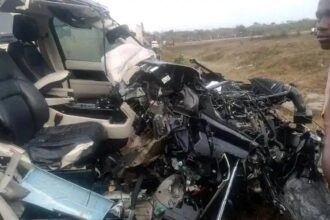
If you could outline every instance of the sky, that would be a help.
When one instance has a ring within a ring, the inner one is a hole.
[[[121,24],[127,24],[132,27],[139,23],[143,22],[147,31],[185,30],[204,29],[223,27],[234,27],[239,24],[250,25],[256,22],[262,23],[285,22],[288,20],[298,20],[304,18],[315,18],[315,12],[318,4],[318,0],[96,0],[107,6],[110,11],[110,15]]]

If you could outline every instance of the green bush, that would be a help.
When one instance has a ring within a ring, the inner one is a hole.
[[[186,61],[185,57],[181,54],[181,55],[177,57],[174,59],[174,63],[181,64],[185,64],[186,62]]]

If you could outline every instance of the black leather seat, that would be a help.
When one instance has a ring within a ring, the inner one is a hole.
[[[56,166],[60,166],[67,165],[63,163],[70,163],[70,160],[66,162],[65,158],[69,153],[73,151],[75,147],[79,145],[84,148],[87,148],[79,155],[73,154],[73,157],[78,156],[82,158],[78,161],[85,159],[94,154],[95,148],[104,138],[104,134],[103,127],[96,123],[89,122],[83,123],[70,125],[46,128],[41,129],[35,136],[36,137],[28,142],[25,146],[28,150],[29,154],[31,158],[34,163],[48,165]]]
[[[11,58],[4,50],[0,50],[0,141],[7,141],[25,147],[29,153],[33,162],[43,165],[60,167],[81,161],[86,158],[91,156],[101,141],[105,140],[105,133],[103,127],[99,124],[90,122],[65,126],[42,128],[49,118],[49,112],[47,104],[44,98],[41,94],[33,85],[30,81],[26,79]]]
[[[38,27],[34,19],[24,15],[15,15],[13,22],[13,34],[18,41],[13,42],[9,44],[7,50],[9,54],[20,69],[27,78],[33,83],[34,83],[46,75],[55,72],[52,68],[51,69],[40,53],[36,45],[36,43],[40,36]]]

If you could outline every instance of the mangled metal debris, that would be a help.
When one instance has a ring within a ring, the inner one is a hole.
[[[121,79],[113,84],[116,85],[118,98],[133,110],[136,116],[132,127],[133,133],[123,146],[107,154],[95,156],[93,163],[83,164],[90,169],[82,169],[85,174],[92,174],[95,178],[88,190],[38,168],[30,168],[19,185],[30,192],[21,200],[53,212],[57,212],[84,219],[101,219],[110,215],[119,218],[153,219],[208,219],[213,218],[222,219],[226,214],[226,208],[229,200],[235,205],[235,200],[232,196],[234,183],[241,175],[244,180],[240,188],[246,189],[245,193],[257,193],[281,212],[288,212],[287,204],[282,199],[282,193],[289,178],[300,178],[318,182],[321,175],[318,171],[319,150],[323,143],[323,133],[309,130],[304,124],[311,122],[311,117],[298,90],[281,82],[267,79],[257,78],[247,83],[226,80],[221,77],[207,75],[190,67],[156,61],[148,59],[138,62],[134,59],[134,74],[129,74],[125,78],[109,77],[109,79]],[[293,102],[297,110],[294,122],[289,122],[281,118],[277,113],[277,106],[288,101]],[[77,175],[83,180],[89,179],[81,175]],[[98,192],[106,196],[97,195],[93,190]],[[74,166],[69,172],[75,173]]]
[[[0,213],[4,219],[54,219],[62,215],[80,219],[169,219],[222,219],[228,216],[228,205],[235,207],[242,197],[246,198],[253,194],[272,204],[281,213],[289,212],[292,218],[310,218],[303,213],[307,210],[325,218],[330,218],[329,213],[321,210],[329,195],[323,188],[318,186],[323,184],[318,165],[323,139],[322,131],[312,131],[305,125],[312,122],[312,116],[298,90],[294,87],[275,80],[256,78],[245,83],[227,79],[192,59],[197,68],[158,61],[154,53],[136,42],[126,26],[119,25],[109,17],[107,9],[89,0],[59,1],[38,0],[6,4],[3,10],[20,13],[24,22],[31,21],[30,14],[39,14],[42,19],[46,15],[65,25],[88,30],[95,28],[102,29],[103,40],[111,43],[111,49],[104,54],[102,67],[109,84],[106,97],[97,97],[94,104],[70,103],[64,106],[61,112],[51,109],[53,120],[47,129],[43,127],[49,115],[48,106],[43,96],[32,83],[24,79],[24,85],[29,87],[24,93],[37,99],[13,111],[12,107],[21,104],[25,98],[11,100],[12,94],[22,95],[20,91],[12,90],[13,81],[20,85],[16,75],[20,75],[20,70],[5,51],[1,51],[0,63],[12,71],[5,72],[2,81],[7,92],[4,98],[9,99],[10,108],[2,101],[0,105],[0,136],[6,138],[4,144],[17,134],[23,136],[20,145],[26,147],[26,151],[12,145],[0,144]],[[89,117],[99,110],[107,113],[105,121],[87,117],[67,116],[64,107],[72,108],[87,107]],[[315,207],[303,202],[299,193],[308,188],[317,191],[323,205]],[[278,106],[286,102],[292,102],[296,110],[293,121],[288,121],[278,114]],[[31,118],[31,131],[17,129],[16,112],[21,120],[25,114]],[[124,114],[124,122],[116,123],[111,119],[118,116],[108,113],[111,108]],[[74,92],[68,88],[56,89],[63,93]],[[314,183],[307,187],[306,182]],[[29,131],[29,138],[24,134]],[[41,114],[42,118],[35,121]]]

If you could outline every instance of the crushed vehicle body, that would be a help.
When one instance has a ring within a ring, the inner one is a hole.
[[[313,117],[298,89],[280,81],[262,78],[254,78],[244,82],[226,79],[219,73],[215,73],[195,60],[191,60],[194,67],[159,61],[153,51],[141,45],[125,25],[120,25],[110,17],[108,10],[100,4],[86,0],[51,1],[47,0],[13,1],[0,1],[0,12],[14,13],[13,24],[13,34],[16,40],[11,39],[6,50],[0,49],[0,213],[3,219],[148,219],[232,219],[244,202],[253,203],[252,197],[256,197],[273,207],[275,211],[294,219],[329,219],[330,213],[326,207],[330,201],[319,167],[320,153],[324,143],[323,132],[309,129],[307,125],[313,122]],[[288,120],[281,114],[280,106],[286,102],[292,102],[296,108],[292,119]],[[302,194],[318,194],[319,201],[310,200]]]

